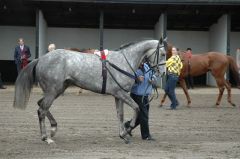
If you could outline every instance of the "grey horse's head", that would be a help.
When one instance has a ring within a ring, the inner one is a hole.
[[[146,54],[145,59],[155,72],[155,75],[158,76],[162,77],[165,74],[166,70],[165,62],[166,60],[166,52],[165,48],[166,48],[165,44],[166,44],[162,39],[161,41],[160,39],[158,48],[156,48],[148,50]]]

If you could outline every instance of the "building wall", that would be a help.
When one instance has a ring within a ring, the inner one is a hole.
[[[17,42],[19,38],[23,38],[25,40],[25,44],[29,46],[32,54],[34,55],[35,53],[35,28],[33,27],[25,27],[7,26],[0,26],[0,60],[13,60],[14,53],[14,49],[17,44],[18,44]],[[36,56],[32,56],[32,58],[34,57]]]
[[[99,29],[74,28],[48,28],[48,43],[55,43],[57,46],[57,48],[67,48],[71,47],[76,48],[94,48],[99,49]],[[122,44],[141,39],[142,38],[153,38],[153,31],[151,30],[134,30],[112,29],[105,29],[104,32],[104,48],[109,49],[115,49],[121,46]]]
[[[30,47],[32,55],[31,60],[35,57],[35,44],[36,36],[35,27],[0,26],[0,51],[1,49],[0,58],[0,71],[2,72],[4,81],[14,81],[16,77],[15,65],[13,61],[13,55],[14,49],[17,44],[17,40],[21,37],[25,39],[25,43]],[[46,44],[53,43],[57,44],[57,48],[67,48],[71,47],[84,48],[95,48],[99,49],[99,29],[75,28],[56,28],[50,27],[46,29],[46,35],[42,37],[47,39]],[[181,50],[185,50],[187,47],[191,47],[193,49],[193,53],[201,53],[209,51],[209,44],[212,40],[209,36],[210,33],[206,31],[174,31],[171,30],[167,31],[168,41],[173,44],[180,48]],[[104,48],[111,49],[115,49],[119,47],[123,44],[133,41],[145,38],[154,38],[155,30],[135,30],[113,29],[104,29]],[[230,43],[232,56],[236,56],[235,55],[236,48],[240,47],[240,32],[233,32],[230,37],[231,41]],[[47,45],[46,49],[42,49],[45,55],[47,49]],[[8,75],[11,79],[9,80]]]
[[[181,50],[185,50],[190,47],[191,49],[192,47],[193,54],[200,53],[208,52],[209,48],[208,49],[209,41],[209,32],[205,31],[167,31],[168,41],[168,42],[172,44]]]

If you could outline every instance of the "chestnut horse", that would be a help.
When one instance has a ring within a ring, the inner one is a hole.
[[[207,73],[209,70],[215,79],[219,90],[219,94],[215,105],[219,107],[225,87],[227,90],[228,97],[228,101],[232,106],[236,106],[235,105],[232,101],[231,96],[231,85],[224,77],[225,74],[228,68],[229,67],[234,77],[237,84],[237,86],[240,90],[240,79],[239,77],[237,65],[233,57],[224,54],[219,52],[210,52],[199,54],[194,55],[189,59],[185,56],[185,52],[180,51],[179,54],[182,59],[183,63],[183,67],[179,78],[179,82],[186,96],[188,102],[187,106],[190,107],[191,101],[188,91],[187,87],[186,86],[185,77],[189,75],[195,77],[193,76],[198,76]],[[171,50],[172,46],[168,44],[168,49],[167,58],[171,57],[172,53]],[[165,93],[161,101],[160,106],[162,106],[165,100],[166,96],[166,94]]]

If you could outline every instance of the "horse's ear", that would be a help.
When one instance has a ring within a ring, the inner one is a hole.
[[[162,44],[163,43],[163,39],[162,36],[159,40],[159,43]]]
[[[167,38],[166,36],[163,40],[163,42],[167,42]]]

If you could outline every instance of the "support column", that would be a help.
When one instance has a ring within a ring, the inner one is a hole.
[[[35,58],[39,58],[39,9],[36,9],[36,33],[35,31],[36,37],[36,43],[35,54]]]
[[[43,56],[45,53],[46,55],[47,49],[47,42],[46,44],[47,38],[47,23],[41,10],[37,9],[36,14],[36,53],[35,57],[37,58]]]
[[[226,14],[219,18],[217,23],[212,25],[210,28],[209,35],[210,40],[209,41],[209,50],[211,51],[215,51],[220,52],[224,54],[229,54],[230,50],[230,40],[229,36],[230,32],[230,15],[229,15]],[[209,73],[207,73],[207,84],[211,86],[217,86],[216,82],[213,76]]]
[[[100,50],[101,52],[104,48],[103,44],[104,34],[104,13],[102,9],[100,12],[100,21],[99,25],[100,35]]]

